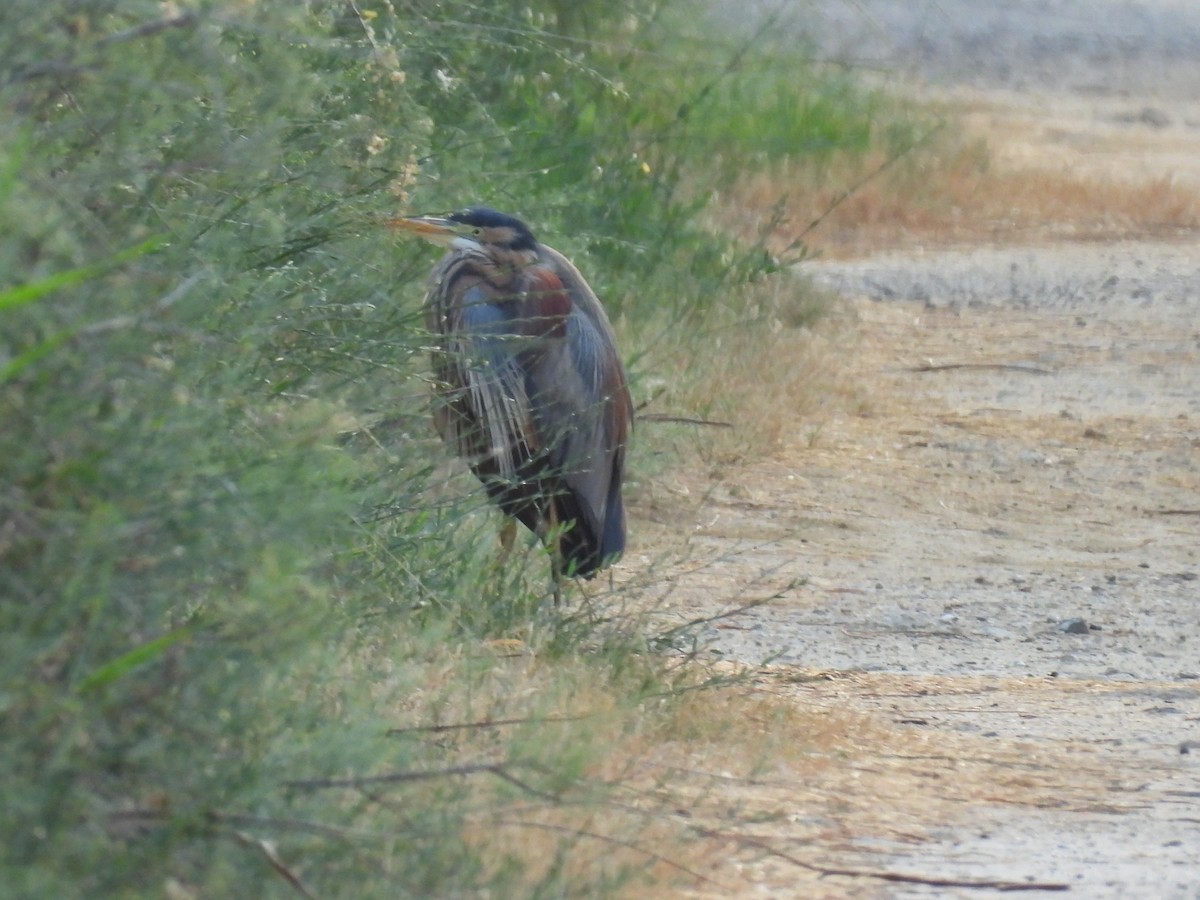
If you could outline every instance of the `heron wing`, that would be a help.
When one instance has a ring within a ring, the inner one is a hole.
[[[443,438],[478,471],[511,480],[517,477],[523,461],[538,451],[538,441],[530,416],[530,402],[519,358],[519,335],[514,334],[512,300],[478,278],[455,278],[443,283],[440,297],[435,298],[431,311],[440,320],[432,324],[444,336],[436,370],[442,386],[434,419]]]
[[[429,296],[429,327],[442,338],[434,365],[440,385],[433,415],[444,440],[467,461],[505,513],[517,517],[545,540],[550,511],[566,526],[558,545],[569,573],[588,576],[625,549],[625,520],[621,494],[625,449],[633,415],[626,377],[610,324],[596,296],[572,264],[551,248],[539,247],[539,263],[521,271],[515,284],[503,290],[484,273],[494,270],[468,254],[450,253],[434,273]]]
[[[537,434],[553,469],[566,489],[556,498],[560,520],[576,523],[562,537],[564,559],[574,563],[576,574],[588,575],[623,551],[625,543],[625,517],[621,494],[626,444],[634,416],[624,368],[610,324],[598,299],[575,267],[558,252],[543,246],[540,253],[543,264],[530,269],[529,303],[544,338],[525,365],[527,390]]]

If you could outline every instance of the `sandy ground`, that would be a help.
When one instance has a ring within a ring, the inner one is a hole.
[[[716,873],[731,894],[808,897],[987,897],[1000,890],[950,882],[1009,882],[1091,898],[1200,898],[1200,251],[1193,240],[1168,244],[1153,241],[940,248],[805,264],[805,272],[845,297],[855,321],[840,338],[841,377],[853,387],[818,416],[800,419],[779,456],[713,477],[665,483],[640,514],[691,532],[690,557],[672,581],[670,597],[680,618],[705,616],[759,598],[770,602],[708,627],[710,655],[764,666],[758,689],[845,719],[863,735],[845,778],[821,787],[782,772],[745,791],[790,814],[755,834],[824,865],[919,875],[911,881],[817,875],[778,856],[742,852]],[[1005,164],[1065,165],[1098,178],[1200,177],[1200,4],[1189,1],[1045,0],[802,3],[827,52],[896,67],[932,96],[956,98]]]

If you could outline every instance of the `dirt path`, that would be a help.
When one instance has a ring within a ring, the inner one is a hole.
[[[914,882],[815,876],[792,860],[743,852],[735,880],[742,894],[815,897],[982,897],[998,891],[924,881],[991,880],[1067,887],[1082,898],[1200,898],[1200,254],[1193,236],[1186,242],[1123,241],[936,249],[806,265],[814,279],[845,296],[857,319],[840,349],[851,399],[801,422],[779,457],[715,477],[667,484],[661,506],[689,509],[672,524],[690,529],[692,558],[678,571],[670,594],[682,619],[760,598],[772,601],[708,629],[713,655],[748,663],[774,660],[760,675],[759,689],[840,718],[848,774],[797,768],[742,787],[747,807],[794,811],[756,835],[819,865],[921,874]],[[908,66],[939,96],[955,94],[1006,165],[1071,166],[1099,179],[1177,176],[1181,186],[1200,180],[1200,5],[1174,2],[944,2],[919,5],[863,1],[825,7],[829,47],[837,40]],[[866,16],[868,41],[853,45],[850,25]]]

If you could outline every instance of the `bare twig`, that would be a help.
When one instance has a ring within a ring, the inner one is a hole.
[[[198,15],[189,12],[170,17],[150,21],[116,32],[101,39],[98,43],[102,46],[115,44],[152,36],[167,30],[190,27],[197,23]]]
[[[574,715],[570,716],[522,717],[502,719],[492,719],[473,722],[422,726],[399,727],[388,729],[386,735],[395,736],[413,733],[441,733],[459,730],[479,730],[502,727],[511,725],[556,723],[581,721],[591,718],[591,715]]]
[[[928,363],[915,366],[905,367],[901,371],[915,372],[919,373],[945,371],[959,369],[990,370],[1008,370],[1037,375],[1054,375],[1055,371],[1027,364],[1017,363],[1008,364],[1002,363],[959,363],[937,364]]]
[[[502,820],[499,824],[521,827],[535,828],[589,838],[612,845],[626,848],[642,855],[651,860],[668,866],[702,882],[710,884],[717,884],[712,879],[669,858],[653,851],[632,840],[618,838],[592,831],[558,824],[515,820]]]
[[[635,407],[635,412],[640,417],[641,411],[647,408],[661,396],[665,393],[667,387],[663,386],[654,391],[652,395]]]
[[[383,52],[376,39],[373,28],[363,14],[355,0],[349,0],[348,5],[354,13],[362,29],[367,40],[371,46],[373,59],[377,64],[381,64],[385,57]]]
[[[251,815],[240,813],[225,813],[212,811],[207,814],[207,818],[217,824],[232,826],[270,828],[275,830],[315,835],[348,841],[358,835],[352,830],[324,823],[290,818]]]
[[[109,35],[97,41],[95,45],[103,47],[152,36],[166,30],[190,27],[196,24],[198,17],[193,13],[186,13],[175,16],[153,20]],[[80,75],[96,67],[77,64],[68,59],[52,60],[22,69],[9,76],[6,83],[10,85],[50,77],[63,79]]]
[[[273,869],[298,893],[309,900],[316,900],[316,896],[306,887],[296,874],[292,872],[280,856],[274,843],[263,839],[259,839],[245,833],[236,831],[232,833],[236,841],[245,846],[259,850],[267,860]]]
[[[664,641],[682,631],[686,631],[697,626],[710,624],[725,619],[735,617],[781,598],[804,583],[804,579],[796,579],[768,596],[753,599],[715,615],[696,618],[654,635],[654,639],[658,641]]]
[[[886,159],[878,166],[862,178],[844,190],[828,204],[824,210],[794,239],[784,253],[802,244],[805,237],[816,228],[844,202],[894,164],[924,144],[945,127],[947,123],[943,121],[932,128],[918,139],[909,144],[901,150]]]
[[[121,315],[87,325],[75,333],[77,337],[143,326],[149,318],[160,315],[165,312],[193,288],[212,273],[204,267],[183,280],[147,310],[136,315]]]
[[[491,774],[539,795],[543,793],[519,783],[507,770],[515,764],[505,764],[493,762],[457,765],[434,770],[398,772],[372,776],[294,780],[285,781],[283,786],[294,789],[311,790],[331,788],[365,788],[380,785],[425,781],[457,776],[466,776],[484,773]]]
[[[987,890],[1003,892],[1033,891],[1062,892],[1071,890],[1069,884],[1058,882],[1021,882],[985,879],[962,879],[878,870],[827,866],[806,861],[773,847],[765,841],[750,836],[701,828],[697,832],[706,837],[740,843],[750,846],[797,866],[824,876],[838,876],[873,879],[895,883],[916,884],[929,886]]]
[[[690,100],[682,102],[676,113],[676,122],[683,122],[713,91],[723,80],[741,67],[744,58],[754,48],[760,46],[761,39],[775,28],[782,12],[782,5],[764,18],[758,29],[735,51],[721,71],[698,89]]]
[[[732,429],[734,425],[728,422],[664,414],[649,413],[637,416],[638,423],[653,422],[687,424]]]

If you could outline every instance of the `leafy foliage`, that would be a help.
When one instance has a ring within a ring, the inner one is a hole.
[[[541,574],[493,571],[490,514],[475,483],[451,472],[425,421],[425,351],[417,286],[430,262],[422,248],[396,248],[380,221],[398,206],[437,210],[479,200],[519,213],[579,259],[623,321],[639,372],[653,356],[638,327],[696,317],[773,267],[762,248],[733,247],[695,224],[705,198],[684,189],[716,147],[733,156],[768,135],[746,116],[724,131],[712,114],[747,109],[745,90],[767,99],[773,120],[783,103],[749,84],[702,91],[669,73],[678,43],[654,3],[291,2],[164,4],[147,0],[9,1],[0,12],[0,522],[0,834],[0,880],[17,896],[132,896],[169,889],[215,896],[272,896],[312,888],[324,896],[562,893],[579,874],[564,863],[538,869],[470,838],[483,810],[507,810],[513,784],[482,792],[463,776],[407,782],[402,804],[355,784],[317,786],[318,779],[445,767],[443,746],[382,734],[380,716],[413,722],[468,713],[490,670],[461,649],[485,638],[516,637],[563,654],[604,642],[625,648],[591,662],[635,701],[655,677],[630,655],[628,633],[557,628],[541,606]],[[488,752],[494,777],[517,765],[544,799],[582,782],[589,744],[546,738],[535,721],[595,676],[580,674],[518,710],[536,723],[510,740],[461,745],[450,755]],[[842,87],[812,107],[833,124],[848,95]],[[862,140],[861,124],[817,129],[831,141]],[[598,890],[619,882],[620,871],[593,872]],[[566,861],[576,845],[564,837],[550,855]]]

